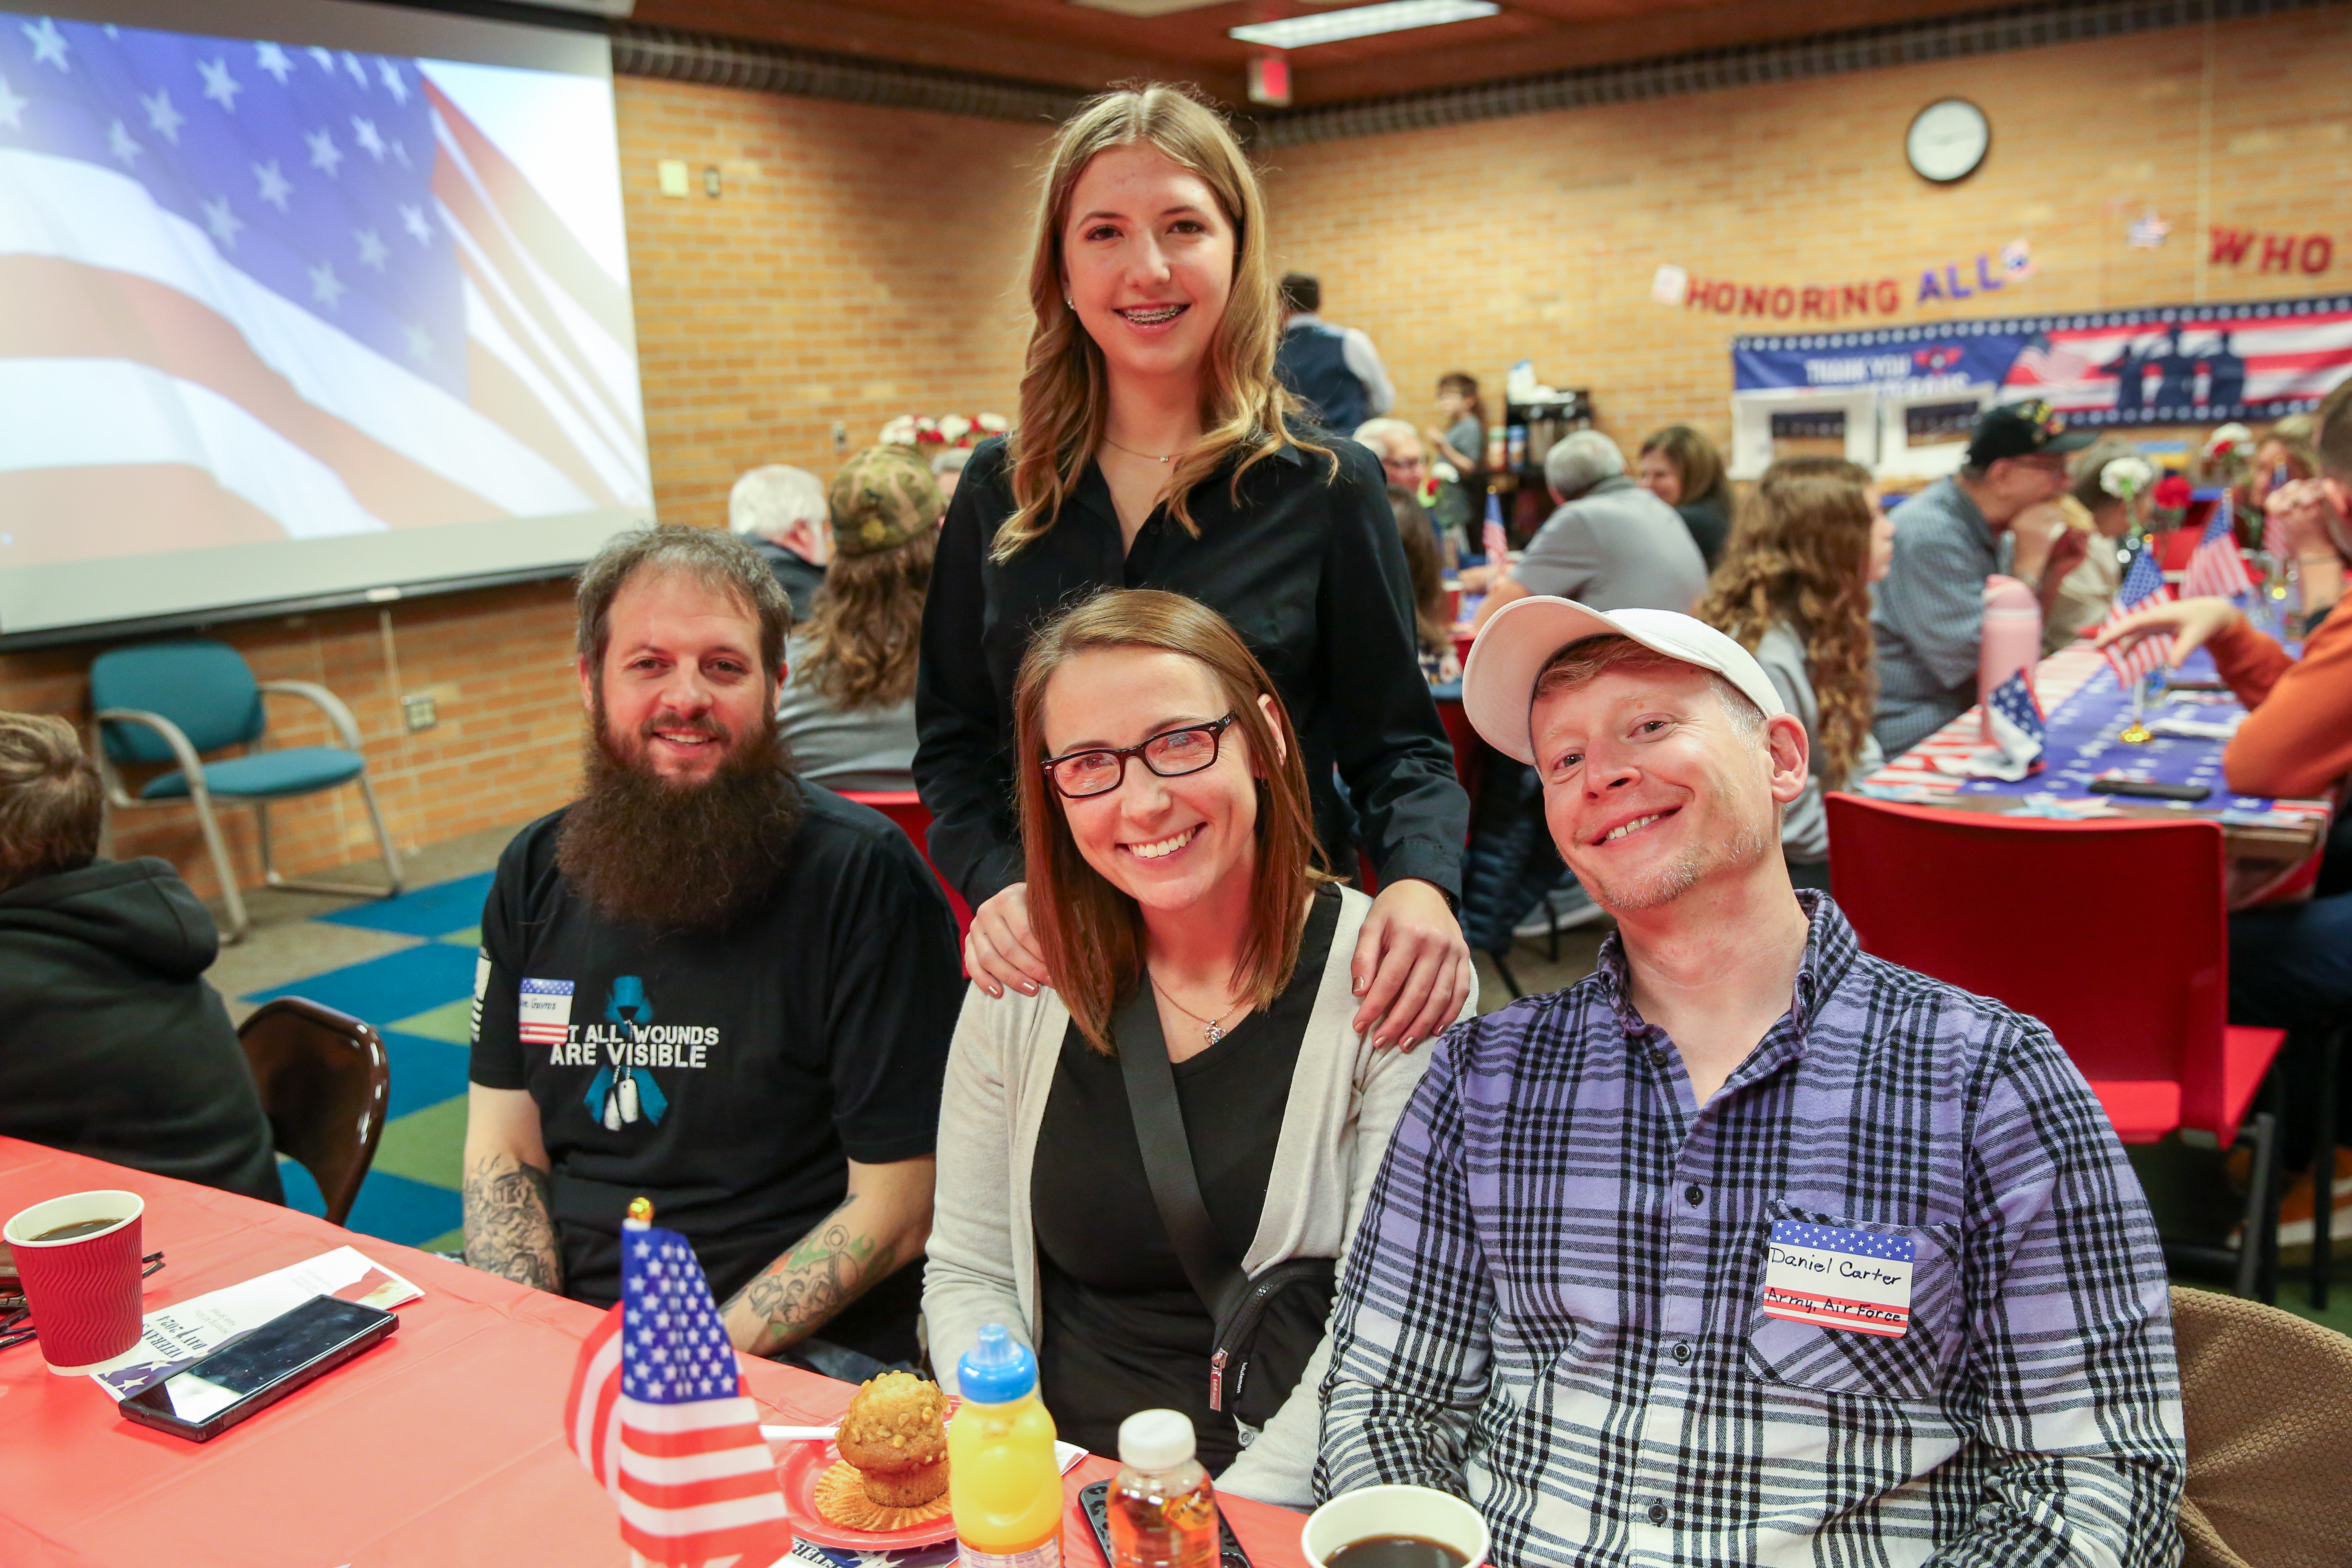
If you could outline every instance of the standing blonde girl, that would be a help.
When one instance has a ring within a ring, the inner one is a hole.
[[[1410,585],[1379,462],[1353,441],[1307,439],[1289,422],[1297,405],[1273,374],[1281,325],[1259,182],[1221,118],[1181,90],[1157,86],[1101,95],[1063,126],[1047,162],[1036,212],[1028,283],[1034,323],[1013,434],[978,447],[949,510],[926,616],[918,681],[917,784],[933,815],[932,858],[975,908],[965,963],[984,993],[1034,992],[1053,980],[1032,925],[1012,791],[1013,681],[1035,626],[1076,595],[1101,587],[1159,587],[1190,596],[1229,618],[1269,673],[1297,726],[1319,848],[1344,870],[1361,839],[1381,883],[1350,960],[1363,1027],[1383,1044],[1411,1046],[1449,1024],[1474,984],[1467,951],[1453,912],[1468,811],[1437,711],[1417,668]],[[1234,999],[1204,991],[1180,1000],[1213,1017]]]

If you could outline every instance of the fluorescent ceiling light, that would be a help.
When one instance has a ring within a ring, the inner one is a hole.
[[[1318,13],[1230,28],[1229,37],[1269,47],[1290,49],[1386,33],[1496,16],[1502,7],[1489,0],[1390,0],[1386,3]]]
[[[1225,4],[1228,0],[1070,0],[1073,5],[1141,18],[1150,18]]]

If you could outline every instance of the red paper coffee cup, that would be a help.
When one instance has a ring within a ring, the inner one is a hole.
[[[51,1372],[63,1375],[84,1373],[125,1353],[138,1342],[142,1332],[142,1199],[127,1191],[102,1190],[71,1194],[35,1205],[12,1216],[0,1230],[13,1251],[39,1345]],[[100,1228],[49,1240],[37,1239],[61,1229],[92,1224]]]

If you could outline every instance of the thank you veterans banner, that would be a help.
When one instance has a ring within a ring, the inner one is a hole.
[[[2272,418],[2313,408],[2326,393],[2352,372],[2352,296],[2225,305],[2189,305],[1954,322],[1842,332],[1733,338],[1735,391],[1883,389],[1906,395],[1993,384],[2000,401],[2038,395],[2077,424],[2120,426]]]

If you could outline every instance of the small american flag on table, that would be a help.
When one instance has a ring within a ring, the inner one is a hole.
[[[1502,517],[1498,498],[1490,492],[1487,497],[1482,536],[1482,547],[1491,568],[1498,573],[1508,566],[1508,551],[1507,535]]]
[[[2217,503],[2207,528],[2190,559],[2185,580],[2189,595],[2211,595],[2235,599],[2252,590],[2255,585],[2242,561],[2233,526],[2231,497],[2226,490]]]
[[[582,1346],[564,1416],[570,1446],[618,1506],[623,1539],[646,1562],[679,1568],[691,1564],[766,1568],[793,1551],[793,1539],[773,1459],[759,1430],[757,1409],[742,1390],[736,1356],[698,1262],[683,1236],[631,1218],[623,1229],[623,1297]]]
[[[2098,628],[2102,634],[2137,611],[2173,601],[2175,595],[2164,579],[2153,545],[2144,544],[2127,571],[2113,609]],[[2172,640],[2168,633],[2155,633],[2126,647],[2119,645],[2105,649],[2105,656],[2119,684],[2127,688],[2169,663]]]

